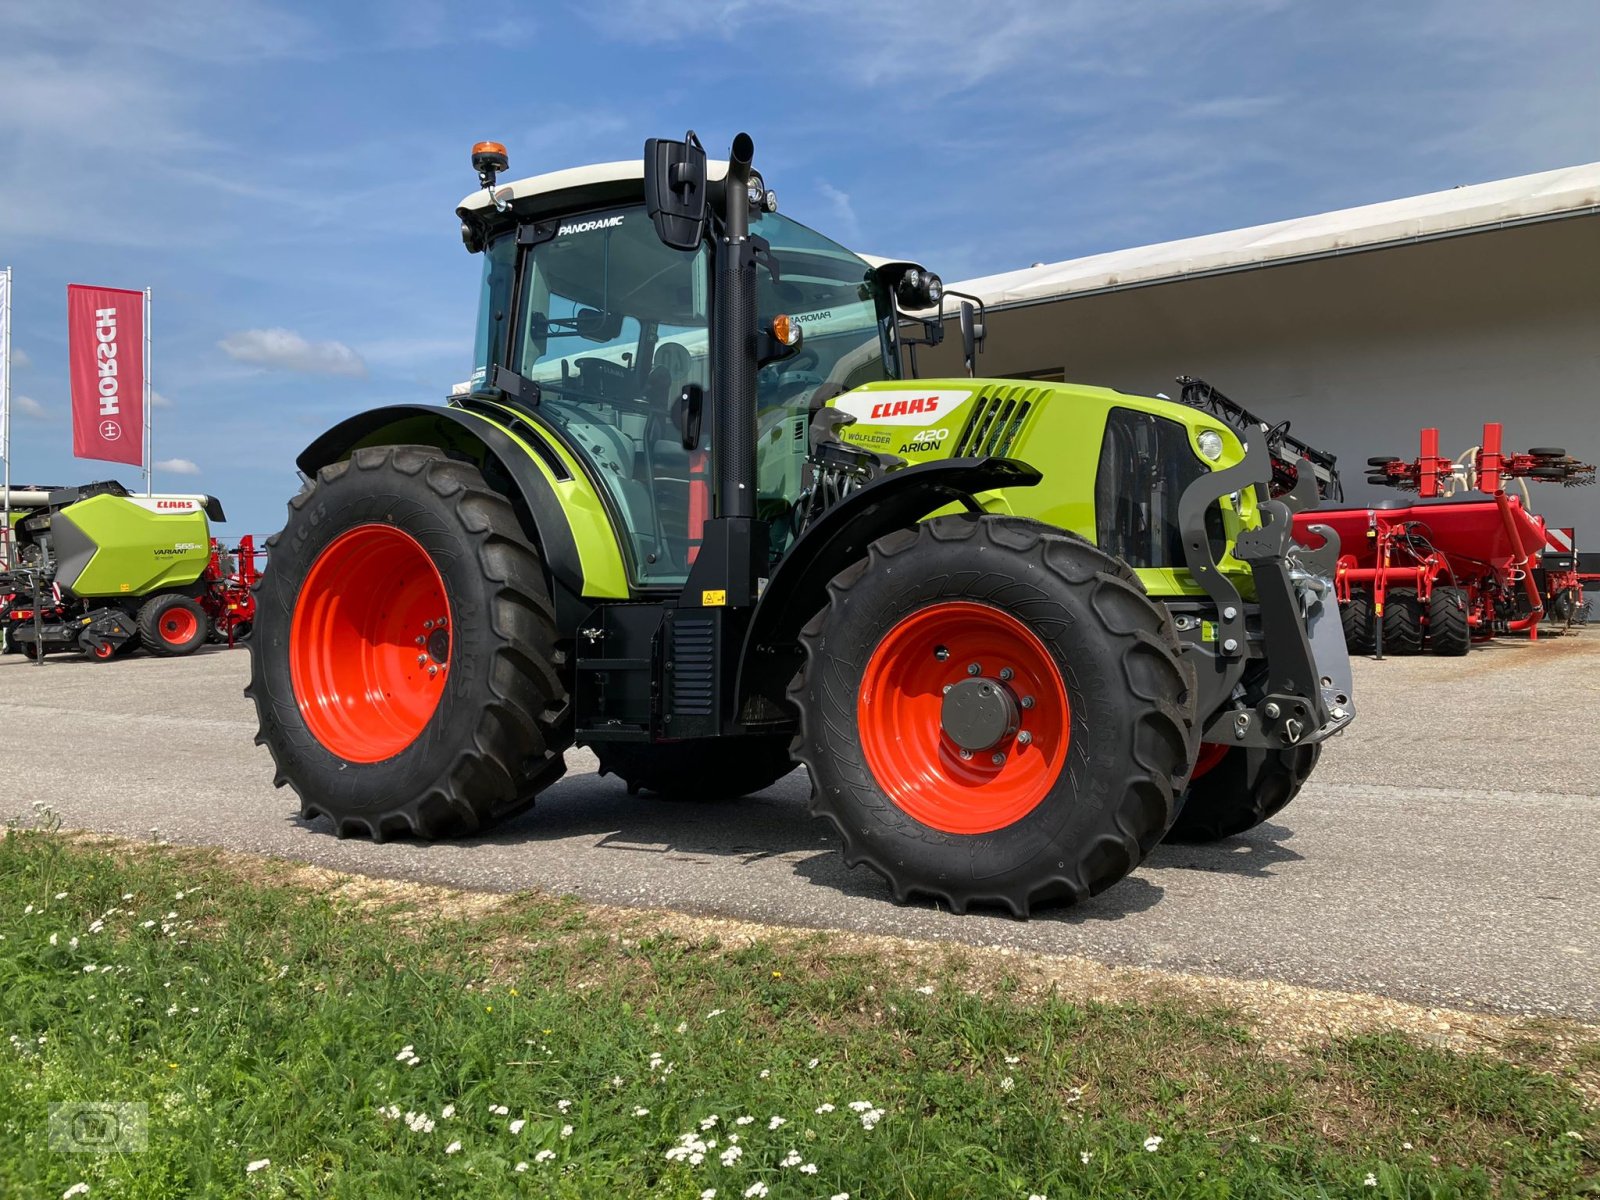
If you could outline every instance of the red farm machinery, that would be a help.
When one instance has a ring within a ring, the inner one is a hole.
[[[1440,455],[1438,429],[1424,429],[1416,459],[1369,458],[1367,483],[1416,494],[1374,506],[1316,509],[1316,520],[1339,534],[1341,552],[1334,581],[1348,646],[1353,654],[1466,654],[1473,643],[1511,632],[1537,639],[1541,627],[1562,633],[1585,614],[1582,574],[1578,574],[1571,529],[1554,529],[1531,510],[1525,481],[1577,486],[1593,483],[1596,469],[1555,447],[1536,447],[1523,454],[1504,450],[1502,424],[1487,423],[1480,444],[1454,459]]]

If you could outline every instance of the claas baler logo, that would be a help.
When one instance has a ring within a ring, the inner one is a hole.
[[[157,500],[156,508],[162,510],[181,510],[186,511],[194,509],[196,505],[195,501],[183,500]]]

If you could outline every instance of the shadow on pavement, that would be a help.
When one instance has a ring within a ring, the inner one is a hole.
[[[1160,844],[1147,859],[1145,864],[1150,867],[1228,873],[1249,877],[1265,878],[1273,876],[1273,867],[1283,863],[1301,861],[1303,856],[1282,843],[1293,836],[1293,830],[1268,821],[1240,835],[1207,845]]]

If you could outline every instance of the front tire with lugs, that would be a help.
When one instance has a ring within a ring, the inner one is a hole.
[[[1468,596],[1466,589],[1454,586],[1435,586],[1430,595],[1428,607],[1428,645],[1433,654],[1444,656],[1462,656],[1469,653],[1471,646],[1471,631],[1467,604]]]
[[[348,460],[327,466],[291,504],[288,524],[269,541],[268,566],[258,586],[250,688],[261,727],[256,741],[270,748],[277,783],[297,791],[305,817],[328,816],[340,836],[412,834],[430,838],[475,832],[528,806],[539,789],[560,777],[571,736],[564,663],[541,562],[506,499],[488,488],[480,471],[429,446],[387,446],[358,449]]]
[[[864,863],[886,879],[898,902],[918,894],[936,897],[958,912],[973,904],[999,904],[1020,917],[1044,901],[1080,901],[1109,887],[1133,870],[1165,834],[1192,763],[1194,704],[1169,614],[1148,598],[1127,568],[1078,536],[1034,521],[994,516],[939,517],[878,539],[862,559],[829,582],[827,606],[800,633],[806,663],[788,692],[801,720],[794,751],[811,773],[813,814],[829,818],[841,836],[847,865]]]

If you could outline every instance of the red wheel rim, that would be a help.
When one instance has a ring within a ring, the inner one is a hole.
[[[1047,795],[1063,769],[1070,742],[1070,706],[1059,668],[1044,643],[1023,622],[996,608],[972,602],[946,602],[911,613],[888,631],[869,658],[858,695],[857,720],[865,760],[877,783],[899,809],[924,825],[951,834],[982,834],[1011,825],[1031,812]],[[947,725],[946,691],[961,685],[987,685],[987,695],[1015,718],[991,745],[967,749],[967,758]]]
[[[1191,782],[1199,779],[1216,767],[1228,753],[1231,747],[1217,743],[1201,743],[1190,777]]]
[[[417,739],[432,718],[444,690],[448,664],[450,611],[443,579],[425,548],[406,532],[388,525],[368,524],[344,532],[316,558],[300,590],[290,628],[291,683],[309,732],[329,751],[351,762],[371,763],[394,757]]]
[[[100,643],[94,647],[93,652],[95,657],[102,660],[111,658],[115,652],[115,647],[108,643]]]
[[[193,638],[199,628],[199,622],[194,613],[183,607],[174,607],[161,615],[158,624],[159,633],[165,642],[175,645],[184,645]]]

